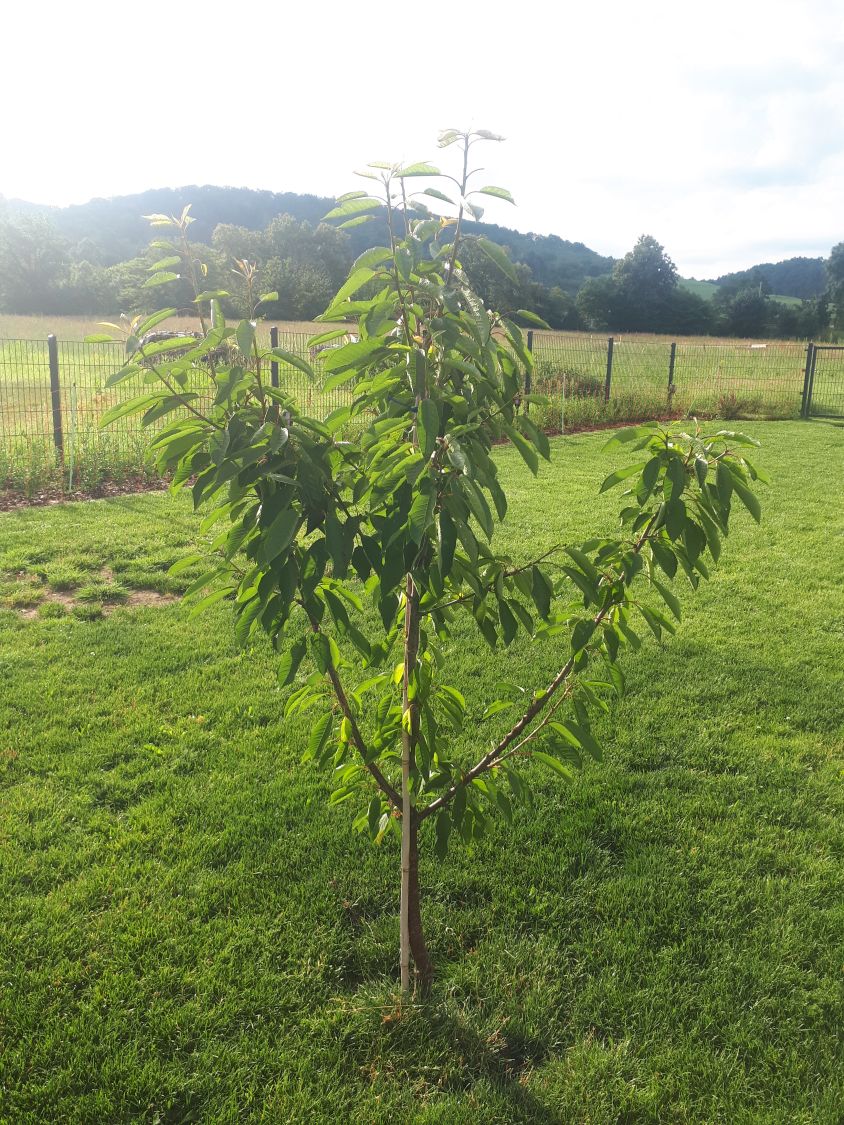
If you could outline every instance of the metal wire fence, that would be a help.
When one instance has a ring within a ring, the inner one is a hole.
[[[576,428],[600,423],[692,414],[730,418],[795,417],[800,413],[807,368],[807,345],[797,343],[690,340],[669,341],[659,337],[600,337],[582,333],[531,332],[527,336],[536,361],[532,390],[548,397],[548,405],[531,405],[532,416],[549,430]],[[144,393],[145,375],[134,376],[114,388],[106,388],[107,377],[125,362],[121,344],[62,341],[52,337],[47,340],[0,340],[0,486],[15,486],[29,470],[76,465],[104,475],[143,467],[148,434],[135,418],[121,418],[104,430],[99,427],[102,414],[117,402]],[[322,355],[308,351],[308,333],[274,330],[273,343],[313,364],[317,377],[312,383],[298,369],[279,361],[278,378],[306,412],[319,418],[351,400],[354,391],[347,385],[327,394],[322,389]],[[196,369],[194,390],[208,389],[208,369]],[[266,333],[260,343],[271,346]]]

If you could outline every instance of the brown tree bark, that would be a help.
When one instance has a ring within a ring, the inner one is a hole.
[[[410,946],[416,973],[417,982],[420,992],[426,994],[430,989],[434,974],[434,967],[429,955],[425,941],[421,914],[418,863],[418,819],[414,811],[411,818],[408,910],[408,922]]]

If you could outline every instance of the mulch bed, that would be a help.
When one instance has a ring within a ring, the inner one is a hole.
[[[0,512],[10,511],[28,507],[47,506],[78,501],[110,498],[153,491],[161,491],[167,487],[167,482],[163,480],[151,480],[144,476],[128,477],[118,482],[112,481],[103,481],[92,489],[67,491],[57,487],[46,488],[29,496],[12,490],[0,490]]]

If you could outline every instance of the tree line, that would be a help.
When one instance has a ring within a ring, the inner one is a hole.
[[[159,253],[144,246],[134,227],[141,214],[128,208],[174,203],[193,190],[209,208],[244,221],[211,223],[207,214],[196,225],[195,257],[208,265],[207,288],[229,292],[227,311],[239,315],[244,301],[242,272],[233,268],[236,260],[258,263],[260,288],[278,295],[265,309],[268,318],[283,320],[311,320],[322,312],[360,252],[387,241],[384,215],[375,214],[369,224],[344,231],[318,221],[330,203],[318,197],[231,189],[169,189],[116,200],[96,200],[79,208],[23,210],[0,206],[0,312],[109,316],[121,311],[155,311],[161,296],[146,284]],[[844,243],[834,248],[828,261],[805,259],[756,267],[720,278],[711,300],[686,289],[665,249],[651,235],[643,235],[620,261],[604,258],[582,245],[551,236],[535,236],[477,221],[466,224],[461,260],[470,282],[488,306],[507,313],[526,308],[558,330],[633,331],[686,335],[798,338],[822,337],[844,324]],[[514,278],[497,270],[477,244],[479,235],[499,243],[514,263]],[[797,305],[783,303],[772,294],[772,282],[816,294]],[[186,283],[168,296],[188,309],[193,299]],[[273,205],[288,203],[297,213],[270,214]],[[116,253],[135,250],[122,260]],[[255,227],[256,216],[267,220]]]

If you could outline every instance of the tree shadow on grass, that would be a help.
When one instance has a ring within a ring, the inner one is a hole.
[[[505,1112],[507,1122],[535,1125],[559,1125],[563,1118],[528,1089],[528,1080],[533,1069],[548,1057],[545,1044],[502,1027],[488,1034],[474,1028],[435,998],[390,1010],[369,1005],[363,1022],[353,1018],[354,1031],[347,1026],[345,1061],[354,1072],[354,1080],[359,1081],[361,1073],[371,1075],[377,1084],[387,1081],[391,1088],[411,1086],[426,1103],[434,1105],[440,1096],[460,1104],[466,1095],[466,1108],[494,1104],[498,1114]],[[478,1098],[475,1089],[479,1084],[487,1088],[486,1097]],[[372,1026],[373,1017],[380,1021],[377,1030]]]

